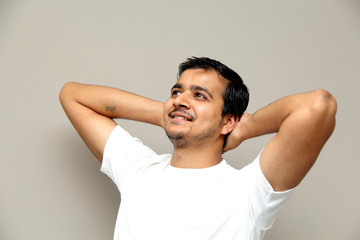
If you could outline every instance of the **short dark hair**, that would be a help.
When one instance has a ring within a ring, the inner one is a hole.
[[[205,57],[190,57],[184,62],[179,65],[178,77],[180,77],[183,72],[188,69],[201,69],[210,70],[212,69],[216,71],[223,77],[228,81],[224,95],[224,104],[222,114],[223,117],[227,115],[234,115],[235,118],[240,118],[245,111],[248,105],[249,99],[249,94],[248,90],[241,77],[234,71],[222,63],[216,60]]]

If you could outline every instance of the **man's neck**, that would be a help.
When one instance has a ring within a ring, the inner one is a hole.
[[[171,165],[175,167],[182,168],[205,168],[213,166],[221,162],[222,160],[222,153],[221,142],[219,146],[219,144],[201,146],[197,145],[193,145],[188,147],[178,147],[174,146],[174,152],[171,161]]]

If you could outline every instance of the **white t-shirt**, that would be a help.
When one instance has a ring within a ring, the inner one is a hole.
[[[114,240],[198,240],[263,239],[265,233],[272,225],[280,208],[291,195],[292,190],[281,192],[275,192],[262,173],[259,164],[259,156],[250,164],[240,170],[235,169],[223,161],[212,167],[201,169],[185,169],[172,167],[170,164],[171,154],[158,155],[124,130],[118,125],[110,135],[105,147],[101,171],[108,175],[117,186],[121,194],[121,202],[115,227]]]

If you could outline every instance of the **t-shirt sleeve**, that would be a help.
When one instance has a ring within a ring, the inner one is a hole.
[[[247,166],[249,173],[252,179],[251,183],[249,187],[249,198],[251,207],[250,212],[251,210],[252,223],[255,228],[261,230],[266,230],[271,228],[280,210],[292,194],[295,188],[285,191],[275,191],[265,177],[261,169],[259,160],[260,154],[253,162]]]
[[[157,154],[148,147],[143,144],[140,140],[132,136],[118,125],[114,129],[111,133],[106,143],[103,155],[102,163],[101,167],[101,171],[110,177],[120,190],[123,183],[128,177],[140,170],[145,168],[152,162],[146,161],[154,158]]]

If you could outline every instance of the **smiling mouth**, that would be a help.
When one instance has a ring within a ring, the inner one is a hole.
[[[167,115],[173,119],[175,119],[183,121],[193,121],[195,118],[190,114],[184,111],[178,110],[174,110]]]
[[[174,116],[173,119],[177,119],[187,121],[192,121],[187,119],[187,118],[179,116]]]

